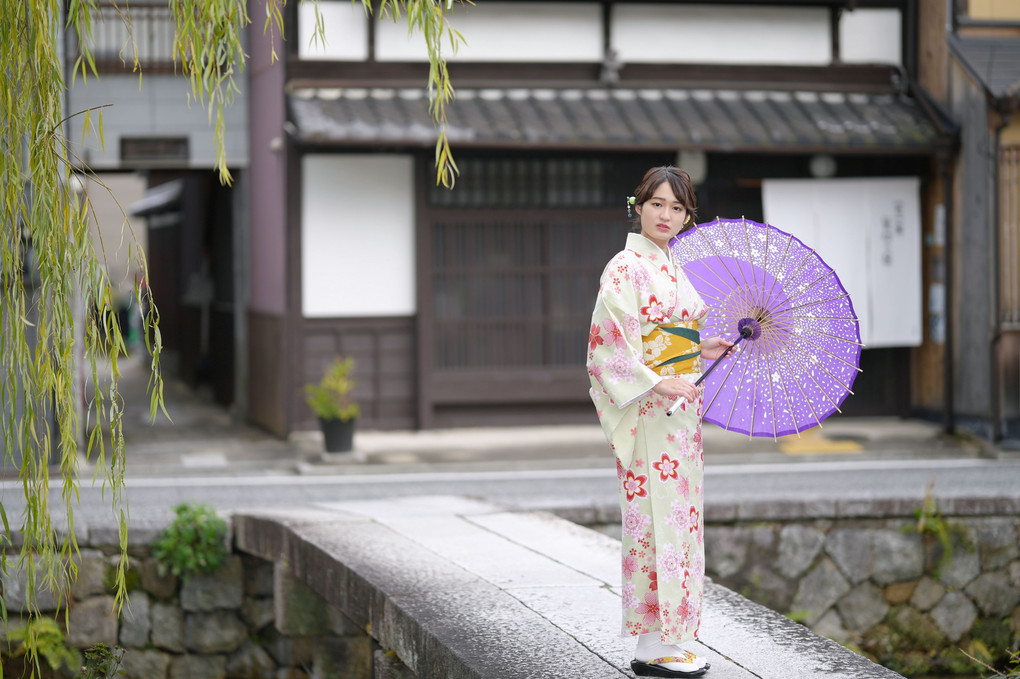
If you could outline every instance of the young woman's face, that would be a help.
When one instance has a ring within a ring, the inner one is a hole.
[[[636,206],[636,210],[640,216],[642,235],[651,240],[665,250],[668,246],[669,241],[679,233],[687,216],[687,209],[675,196],[668,182],[663,182],[654,191],[652,197],[641,205]]]

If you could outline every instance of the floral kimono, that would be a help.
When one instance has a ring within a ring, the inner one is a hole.
[[[615,256],[604,269],[592,320],[587,363],[591,382],[590,394],[602,426],[617,459],[622,516],[623,636],[659,631],[664,645],[676,644],[696,638],[700,624],[704,573],[703,510],[703,455],[701,429],[702,390],[697,403],[685,404],[671,417],[665,415],[673,400],[650,391],[660,380],[678,374],[694,383],[701,371],[699,323],[707,314],[707,307],[686,276],[655,243],[636,232],[628,235],[626,249]]]

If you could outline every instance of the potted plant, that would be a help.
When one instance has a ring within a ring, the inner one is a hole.
[[[353,450],[353,436],[357,418],[360,413],[359,405],[351,399],[350,394],[356,383],[349,377],[355,363],[351,357],[343,359],[337,357],[331,363],[319,384],[310,384],[305,386],[306,400],[319,419],[325,441],[326,452],[346,452]]]

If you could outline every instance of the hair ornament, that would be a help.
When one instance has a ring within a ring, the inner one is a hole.
[[[636,202],[636,196],[627,196],[627,205],[628,219],[633,217],[632,209]]]

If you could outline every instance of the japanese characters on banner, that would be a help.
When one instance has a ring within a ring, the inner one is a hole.
[[[867,348],[917,346],[922,342],[922,292],[919,181],[916,177],[892,178],[794,180],[764,180],[762,187],[764,218],[769,223],[792,234],[814,249],[834,269],[850,295],[860,322],[862,340]]]

